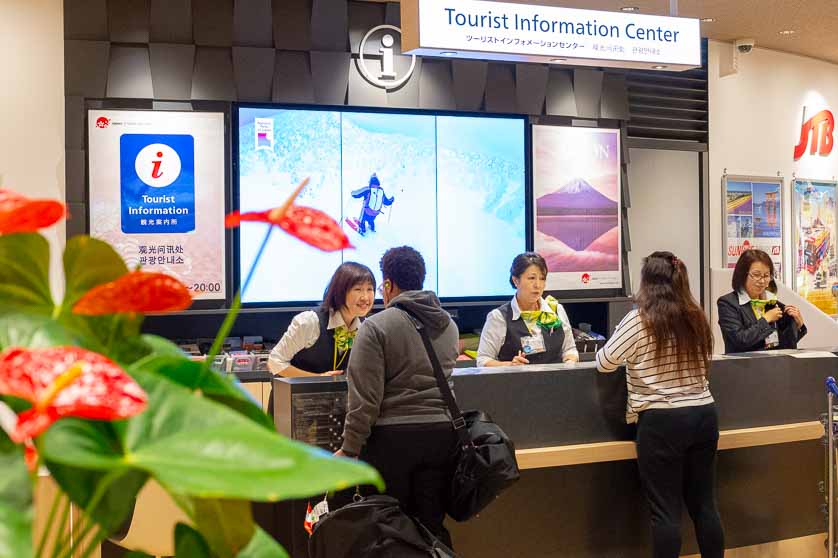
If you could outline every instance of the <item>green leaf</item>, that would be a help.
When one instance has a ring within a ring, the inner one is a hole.
[[[212,558],[213,556],[206,541],[201,533],[189,526],[182,523],[178,523],[175,528],[175,556],[179,558]]]
[[[54,304],[51,296],[49,282],[49,244],[43,236],[35,233],[0,235],[0,298],[3,302],[2,312],[15,309],[38,314],[51,315],[54,309]]]
[[[135,370],[132,375],[148,393],[150,404],[146,412],[130,420],[124,442],[130,462],[150,472],[162,485],[188,495],[209,498],[228,498],[258,501],[298,498],[363,484],[374,484],[382,488],[380,476],[373,468],[357,460],[337,459],[319,449],[287,439],[216,403],[194,395],[155,374]]]
[[[216,555],[222,558],[232,558],[248,545],[255,532],[250,502],[241,500],[209,499],[195,498],[193,502],[196,526]]]
[[[149,473],[168,491],[195,497],[268,501],[305,497],[362,484],[373,484],[382,488],[381,478],[374,469],[359,461],[334,458],[326,452],[282,437],[230,409],[196,394],[156,374],[134,369],[132,375],[148,394],[149,404],[146,411],[114,427],[120,444],[116,448],[107,437],[76,426],[70,427],[58,422],[42,437],[41,448],[43,457],[53,463],[103,471],[121,467],[128,467]]]
[[[150,349],[150,354],[153,355],[179,357],[183,357],[184,353],[175,343],[165,338],[156,335],[148,334],[140,335],[142,340]]]
[[[68,240],[63,256],[65,276],[65,294],[61,306],[54,312],[61,324],[83,338],[85,347],[105,355],[122,364],[129,364],[150,353],[150,347],[139,337],[143,316],[138,314],[117,314],[106,316],[85,316],[73,314],[72,309],[76,302],[91,289],[100,285],[115,280],[129,271],[119,254],[106,242],[86,236],[75,236]]]
[[[46,316],[20,313],[0,314],[0,350],[13,346],[31,348],[45,348],[64,345],[77,345],[79,342],[78,338],[58,323]]]
[[[13,444],[4,431],[0,428],[0,499],[0,558],[14,558],[31,556],[33,552],[32,537],[33,505],[32,486],[24,461],[22,447]]]
[[[200,390],[205,397],[218,402],[247,417],[271,431],[275,431],[275,425],[271,419],[253,399],[250,395],[233,376],[225,375],[210,369],[197,362],[190,361],[181,354],[173,358],[167,355],[149,356],[135,363],[129,370],[139,369],[161,375],[192,390]]]
[[[117,531],[130,516],[134,507],[135,498],[148,479],[148,474],[144,471],[131,468],[126,465],[114,430],[109,423],[69,418],[56,422],[39,441],[39,445],[63,443],[62,439],[73,440],[77,458],[74,465],[70,465],[52,460],[42,451],[45,463],[55,481],[75,504],[86,510],[93,496],[100,489],[104,491],[100,501],[88,514],[109,532]]]
[[[70,311],[75,303],[88,291],[97,286],[114,280],[127,273],[128,269],[120,255],[106,242],[83,235],[71,237],[67,242],[63,256],[65,276],[65,294],[62,303],[62,311]]]
[[[236,558],[289,558],[287,552],[278,544],[276,540],[259,527],[257,527],[256,531],[248,546],[237,555]]]

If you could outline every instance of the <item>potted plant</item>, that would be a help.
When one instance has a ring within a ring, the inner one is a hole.
[[[283,549],[253,521],[249,502],[307,497],[360,484],[382,485],[377,471],[358,461],[334,458],[326,452],[279,436],[269,418],[234,379],[211,370],[209,365],[234,321],[241,302],[238,294],[205,362],[193,362],[168,340],[140,332],[144,313],[182,310],[191,304],[191,295],[177,279],[161,274],[129,269],[109,244],[83,235],[68,239],[63,255],[65,283],[62,300],[55,302],[49,287],[49,244],[37,231],[53,225],[65,216],[65,206],[55,200],[32,200],[9,190],[0,190],[0,426],[0,558],[22,558],[37,556],[86,557],[130,516],[139,490],[151,480],[158,482],[189,520],[176,526],[173,535],[178,556],[237,558],[285,556]],[[349,245],[339,226],[324,213],[292,203],[304,184],[280,207],[265,213],[228,216],[228,227],[245,220],[270,222],[265,241],[275,226],[321,249],[340,249]],[[33,487],[39,469],[53,478],[59,490],[48,514],[47,525],[37,545],[33,544]],[[71,539],[62,527],[71,504],[83,511]]]

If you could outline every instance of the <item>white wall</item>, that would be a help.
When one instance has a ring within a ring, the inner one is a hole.
[[[838,173],[838,146],[826,157],[806,154],[796,163],[792,154],[800,136],[803,105],[807,106],[807,118],[826,108],[838,116],[838,65],[794,55],[756,48],[749,55],[739,55],[738,73],[722,78],[718,77],[720,66],[725,67],[724,57],[730,58],[731,44],[710,41],[708,56],[708,79],[710,114],[709,128],[710,246],[712,267],[723,266],[721,178],[726,167],[728,174],[777,176],[778,171],[785,180],[785,268],[791,269],[790,185],[793,175],[803,178],[832,180]]]
[[[1,0],[0,5],[0,71],[3,77],[0,87],[0,187],[9,188],[34,197],[65,199],[64,150],[64,66],[63,15],[62,0]],[[44,233],[50,240],[53,254],[52,275],[53,291],[57,290],[60,279],[60,257],[65,241],[64,224],[60,223]]]
[[[694,152],[644,149],[631,149],[628,168],[631,205],[628,211],[631,245],[629,262],[633,293],[639,288],[642,258],[657,250],[667,250],[676,254],[687,265],[691,289],[696,300],[700,300],[700,244],[699,211],[700,191],[698,175],[698,154]]]

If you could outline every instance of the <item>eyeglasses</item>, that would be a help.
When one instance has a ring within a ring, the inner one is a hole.
[[[377,292],[383,296],[384,292],[385,283],[380,283],[377,288]]]
[[[770,281],[772,277],[771,274],[748,273],[748,275],[751,279],[755,281],[755,282]]]

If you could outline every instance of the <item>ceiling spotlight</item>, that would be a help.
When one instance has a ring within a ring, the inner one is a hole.
[[[620,11],[625,12],[636,12],[640,11],[640,8],[636,6],[625,6],[620,8]]]
[[[652,68],[654,70],[662,70],[667,68],[667,66],[665,65],[653,65]]]
[[[457,52],[455,51],[442,51],[441,50],[440,55],[445,56],[453,56],[457,55]]]
[[[783,36],[787,36],[795,34],[796,32],[795,30],[787,29],[785,30],[784,30],[779,31],[779,34]]]
[[[712,17],[706,17],[700,19],[700,22],[705,23],[712,23],[716,21],[716,19]]]
[[[564,58],[554,58],[549,60],[551,61],[549,62],[556,63],[566,62],[566,60],[568,59]]]

